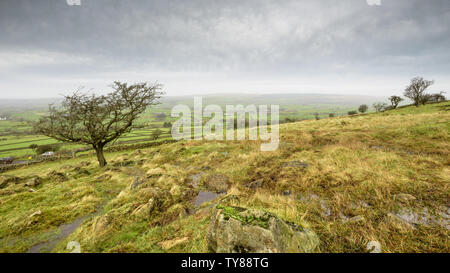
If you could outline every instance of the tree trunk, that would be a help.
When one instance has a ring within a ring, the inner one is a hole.
[[[107,165],[106,159],[105,159],[103,151],[103,146],[97,146],[99,147],[94,147],[96,151],[97,156],[100,167],[103,167]]]

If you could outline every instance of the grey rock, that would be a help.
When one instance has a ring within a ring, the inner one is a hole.
[[[41,184],[41,180],[40,177],[36,177],[38,176],[31,178],[30,180],[25,183],[25,185],[31,187],[35,187]]]
[[[2,176],[0,176],[0,189],[4,188],[10,183],[18,183],[20,180],[20,178],[18,177],[6,175]]]
[[[51,180],[59,182],[67,181],[68,180],[66,176],[62,173],[54,171],[53,171],[48,174],[48,178]]]
[[[424,208],[417,210],[413,210],[409,208],[402,208],[397,212],[392,212],[388,214],[388,217],[397,221],[397,222],[401,222],[405,225],[407,224],[411,227],[419,226],[419,225],[427,227],[434,226],[439,226],[450,230],[450,220],[448,217],[449,215],[441,211],[436,214],[438,215],[431,215],[428,210]]]
[[[144,183],[145,183],[145,179],[141,177],[136,177],[130,185],[130,189],[134,189],[138,187],[140,185]]]
[[[305,253],[314,252],[319,244],[319,240],[316,234],[312,230],[284,221],[272,214],[263,211],[238,207],[224,207],[218,206],[213,211],[207,237],[209,251],[219,253]]]

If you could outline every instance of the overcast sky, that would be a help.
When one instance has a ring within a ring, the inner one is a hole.
[[[135,0],[81,0],[81,6],[69,6],[66,0],[0,0],[0,98],[32,97],[51,97],[69,93],[81,86],[91,88],[100,93],[109,91],[108,86],[114,80],[133,82],[146,81],[163,83],[167,95],[220,93],[324,93],[383,95],[400,94],[411,78],[420,75],[436,81],[431,91],[450,91],[450,0],[381,0],[381,6],[369,6],[365,0],[219,0],[157,0],[153,1]]]

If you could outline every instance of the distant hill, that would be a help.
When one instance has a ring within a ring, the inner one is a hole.
[[[47,109],[49,104],[58,104],[63,100],[60,98],[44,98],[42,99],[0,99],[0,112],[13,111],[13,112],[34,111],[42,111]]]
[[[386,97],[369,96],[361,95],[349,95],[327,94],[260,94],[213,94],[209,95],[203,95],[203,104],[217,104],[221,105],[230,104],[234,105],[238,104],[242,104],[246,105],[251,104],[259,105],[264,104],[293,105],[315,105],[322,104],[348,106],[358,106],[361,104],[366,104],[370,105],[375,102],[382,101],[387,101]],[[171,105],[182,104],[193,105],[193,95],[191,96],[167,96],[162,99],[163,105]]]
[[[242,104],[246,105],[251,104],[259,105],[266,104],[289,105],[327,105],[350,106],[358,106],[362,104],[370,105],[375,102],[382,101],[387,101],[386,97],[369,96],[361,95],[316,94],[229,94],[211,94],[207,95],[202,95],[204,105],[211,104],[225,105],[229,104],[233,105]],[[0,112],[11,111],[15,112],[26,111],[45,111],[49,104],[58,104],[63,100],[60,98],[47,98],[43,99],[4,99],[0,100]],[[178,104],[182,104],[193,105],[193,101],[194,95],[187,95],[185,96],[166,96],[162,98],[160,107],[165,108],[170,108]]]

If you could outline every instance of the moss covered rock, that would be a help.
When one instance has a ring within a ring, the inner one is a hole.
[[[222,206],[218,205],[215,209],[212,216],[207,236],[209,251],[219,253],[307,253],[315,251],[319,243],[317,235],[312,231],[292,223],[287,222],[270,213],[264,211],[237,207]]]

